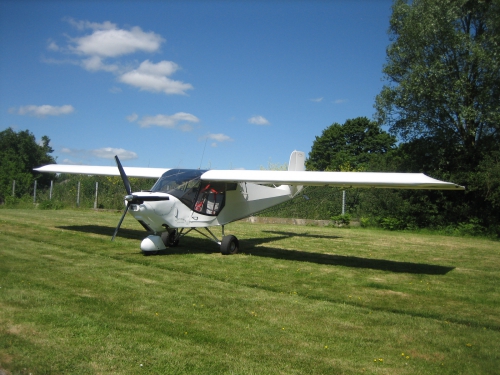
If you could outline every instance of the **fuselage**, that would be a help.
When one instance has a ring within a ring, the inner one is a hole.
[[[172,169],[164,173],[149,192],[138,192],[133,194],[138,198],[139,202],[130,205],[129,211],[147,230],[157,233],[173,228],[192,228],[222,225],[244,218],[263,210],[291,199],[296,190],[287,185],[273,187],[250,183],[226,183],[205,181],[201,180],[201,175],[206,171],[200,170]],[[147,201],[147,196],[152,194],[168,196],[168,200],[154,201]],[[145,196],[145,202],[140,201],[141,196]]]

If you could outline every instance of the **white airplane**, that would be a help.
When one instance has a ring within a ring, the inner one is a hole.
[[[146,255],[153,254],[168,247],[177,246],[180,238],[194,230],[220,245],[221,253],[225,255],[238,253],[240,241],[233,235],[224,236],[224,226],[228,224],[294,198],[306,186],[322,186],[327,185],[346,188],[359,188],[364,187],[418,189],[465,190],[462,186],[434,179],[421,173],[342,172],[305,171],[305,153],[298,151],[292,151],[287,171],[257,170],[203,170],[195,169],[123,168],[117,156],[115,156],[117,167],[65,165],[53,164],[33,169],[38,172],[121,176],[127,193],[125,197],[125,209],[112,238],[114,239],[128,211],[150,234],[141,243],[141,250]],[[128,177],[159,178],[150,191],[132,192]],[[222,226],[222,240],[218,239],[209,228],[213,226]],[[202,227],[207,233],[201,232]]]

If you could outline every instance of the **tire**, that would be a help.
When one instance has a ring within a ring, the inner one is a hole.
[[[179,239],[176,239],[177,234],[177,230],[174,230],[171,232],[166,231],[161,234],[161,238],[166,247],[174,247],[178,246],[179,242]]]
[[[239,249],[239,243],[238,239],[234,236],[232,235],[228,235],[223,238],[220,246],[222,255],[227,255],[234,254],[238,253]]]

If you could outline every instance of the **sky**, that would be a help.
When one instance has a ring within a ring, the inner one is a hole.
[[[38,140],[48,135],[58,164],[114,165],[114,155],[118,155],[124,166],[143,167],[219,169],[257,169],[287,163],[291,152],[297,150],[309,153],[315,139],[328,126],[361,116],[373,119],[375,98],[384,84],[382,71],[389,42],[388,31],[392,1],[381,0],[281,1],[158,1],[68,1],[0,0],[0,131],[11,128],[17,131],[30,130]]]

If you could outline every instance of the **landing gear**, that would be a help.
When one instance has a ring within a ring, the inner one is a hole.
[[[179,237],[177,229],[170,231],[166,231],[161,234],[161,238],[166,247],[174,247],[178,246],[179,242]]]
[[[234,254],[238,253],[239,249],[239,243],[238,239],[234,236],[233,235],[229,235],[223,237],[220,247],[222,256],[223,255],[227,255]]]

